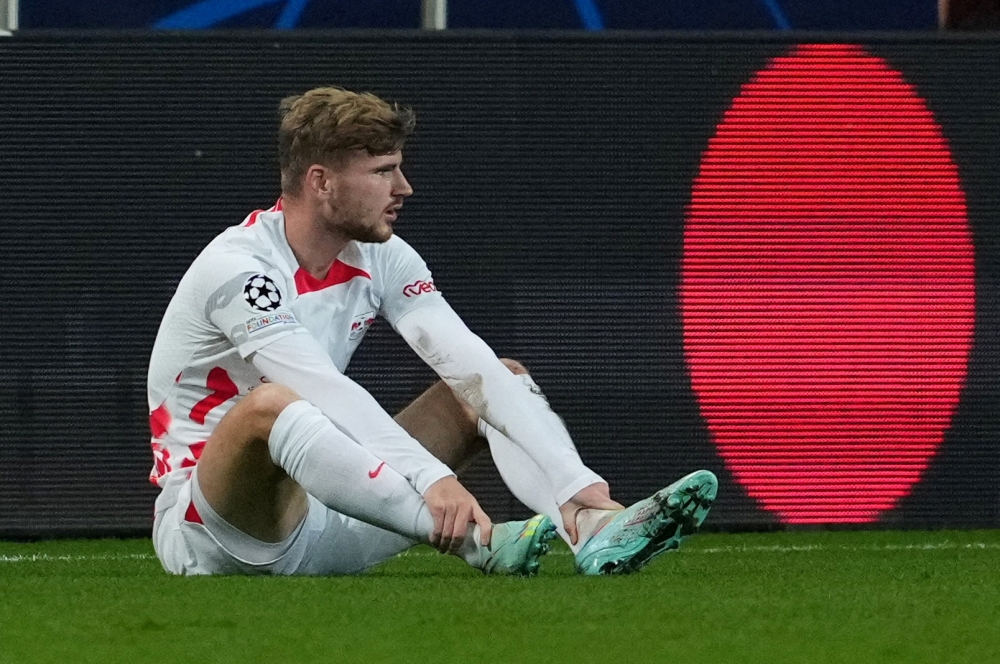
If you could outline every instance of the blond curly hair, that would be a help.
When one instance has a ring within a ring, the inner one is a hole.
[[[415,115],[412,109],[388,102],[370,93],[357,93],[337,87],[320,87],[282,100],[279,107],[280,125],[278,135],[278,150],[282,191],[286,194],[293,194],[300,189],[305,174],[310,166],[316,163],[333,166],[352,151],[362,149],[373,155],[391,154],[400,150],[415,127]]]

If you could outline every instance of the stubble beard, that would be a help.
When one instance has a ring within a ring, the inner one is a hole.
[[[349,240],[366,243],[383,243],[389,240],[393,234],[392,226],[381,220],[381,212],[377,221],[373,223],[365,223],[364,218],[372,214],[368,213],[367,215],[353,215],[342,218],[339,223],[331,224]]]

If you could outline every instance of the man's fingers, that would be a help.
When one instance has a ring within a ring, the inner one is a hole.
[[[564,523],[564,528],[569,536],[572,544],[577,545],[578,535],[577,527],[574,519],[571,520],[566,520]]]
[[[473,509],[472,515],[474,522],[480,527],[480,544],[484,546],[489,546],[492,534],[492,523],[490,519],[481,508],[478,504]]]
[[[444,511],[439,509],[430,509],[434,522],[433,529],[428,541],[433,547],[438,548],[439,546],[443,530],[444,518]]]
[[[577,544],[579,537],[577,523],[577,516],[581,506],[571,500],[559,507],[560,514],[563,524],[563,528],[573,545]]]
[[[453,506],[448,506],[445,511],[442,527],[441,537],[437,548],[443,553],[449,552],[454,535],[456,516],[456,508]]]
[[[480,526],[480,540],[485,546],[492,538],[492,525],[474,497],[462,486],[455,477],[445,477],[431,485],[425,493],[424,498],[434,519],[434,530],[429,539],[429,543],[442,553],[459,553],[468,535],[470,524],[474,522]]]
[[[468,506],[463,506],[456,514],[453,536],[449,552],[456,555],[463,545],[469,529],[469,525],[471,521],[471,508]]]

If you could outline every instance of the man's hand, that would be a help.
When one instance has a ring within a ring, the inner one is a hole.
[[[603,482],[587,486],[575,495],[567,502],[560,507],[560,511],[565,529],[571,540],[571,544],[577,544],[579,540],[579,534],[577,520],[577,514],[582,510],[590,509],[609,510],[619,510],[624,509],[623,505],[611,499],[608,484]]]
[[[480,544],[489,545],[492,527],[491,521],[481,508],[475,498],[451,475],[432,484],[424,493],[423,497],[434,519],[434,529],[430,536],[430,544],[443,553],[457,554],[465,538],[470,523],[479,524],[481,535]]]

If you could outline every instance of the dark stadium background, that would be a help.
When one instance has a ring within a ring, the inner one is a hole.
[[[945,441],[919,485],[876,526],[997,526],[1000,521],[997,372],[998,350],[997,278],[1000,147],[1000,41],[987,37],[758,35],[452,33],[440,35],[401,33],[178,34],[23,34],[0,41],[0,167],[3,316],[0,338],[0,536],[148,533],[155,489],[145,481],[151,464],[145,390],[146,363],[160,317],[186,265],[215,234],[277,197],[274,139],[276,102],[283,96],[330,82],[375,92],[416,107],[419,130],[406,152],[405,170],[417,193],[409,200],[396,230],[422,253],[451,304],[499,353],[525,362],[564,417],[586,461],[610,480],[620,501],[636,500],[692,468],[707,467],[720,474],[720,500],[709,522],[712,528],[771,528],[780,524],[745,495],[717,455],[693,395],[682,352],[677,293],[685,212],[700,159],[723,114],[744,84],[771,59],[803,41],[857,42],[904,74],[935,114],[958,164],[976,249],[976,329],[966,386]],[[392,412],[430,383],[431,375],[382,322],[370,332],[350,371]],[[499,519],[523,513],[484,463],[473,469],[469,479],[490,514]]]
[[[546,0],[538,3],[519,0],[448,0],[448,24],[450,28],[533,29],[693,29],[710,30],[759,29],[888,30],[928,30],[937,25],[937,0],[712,0]],[[139,3],[132,0],[23,0],[20,12],[22,29],[165,28],[175,29],[294,28],[364,28],[385,29],[421,27],[421,0],[380,0],[376,2],[332,2],[320,0],[153,0]]]

